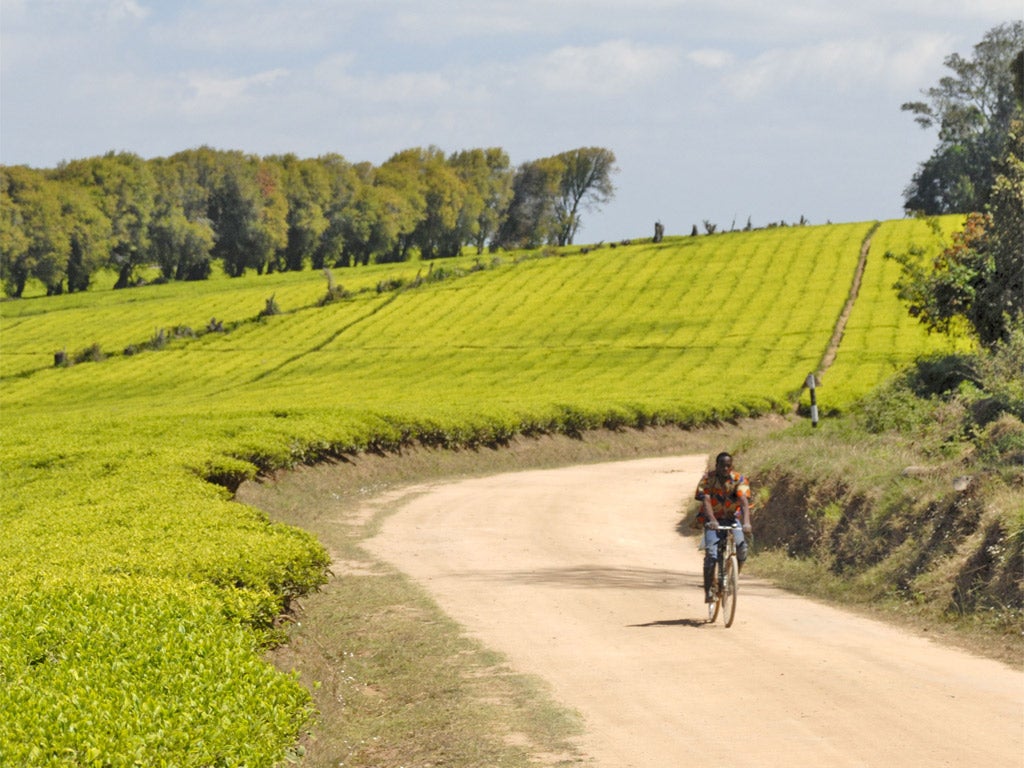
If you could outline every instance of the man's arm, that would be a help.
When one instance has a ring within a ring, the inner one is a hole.
[[[702,502],[702,511],[707,525],[714,530],[718,530],[719,525],[713,511],[712,505],[710,500],[710,496],[704,495]]]

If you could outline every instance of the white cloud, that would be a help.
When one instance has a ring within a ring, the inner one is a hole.
[[[687,54],[686,58],[701,67],[708,69],[722,69],[730,66],[735,62],[735,57],[731,52],[719,49],[709,49],[697,49]]]
[[[608,95],[621,94],[634,87],[649,86],[678,63],[679,53],[674,49],[660,46],[644,45],[627,40],[613,40],[590,47],[565,46],[533,61],[530,67],[533,78],[544,90],[556,92],[585,92]]]
[[[203,73],[193,73],[186,76],[186,93],[182,101],[182,109],[190,115],[203,115],[227,113],[238,108],[239,104],[259,97],[276,83],[289,75],[287,70],[278,68],[240,77],[226,77]]]
[[[928,73],[933,72],[948,50],[949,41],[945,36],[932,34],[898,40],[882,38],[838,39],[805,46],[772,49],[729,69],[724,79],[731,92],[742,98],[751,98],[757,95],[767,96],[799,89],[814,90],[825,88],[840,92],[852,89],[904,89],[929,82]]]
[[[315,80],[318,85],[328,89],[335,96],[342,98],[347,102],[361,105],[385,103],[392,103],[408,105],[434,101],[452,94],[453,86],[441,72],[400,72],[391,74],[371,72],[353,73],[358,58],[349,52],[329,56],[315,67]]]
[[[191,3],[164,23],[154,28],[154,35],[164,43],[188,50],[220,54],[243,51],[265,56],[269,53],[297,52],[323,47],[335,36],[344,35],[353,15],[346,7],[333,3],[313,3],[200,2]]]
[[[129,20],[141,21],[150,15],[150,10],[144,7],[134,0],[112,0],[109,4],[106,13],[108,18],[114,21]]]

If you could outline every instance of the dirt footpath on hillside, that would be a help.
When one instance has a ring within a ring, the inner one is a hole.
[[[415,578],[468,633],[507,656],[516,670],[548,680],[556,699],[581,713],[587,726],[579,745],[598,767],[732,766],[1024,766],[1024,671],[934,644],[885,625],[805,600],[743,575],[734,626],[706,625],[696,540],[676,533],[682,499],[693,493],[706,456],[649,459],[514,473],[426,487],[389,518],[367,549]]]

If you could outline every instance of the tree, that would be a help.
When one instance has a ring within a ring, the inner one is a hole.
[[[488,242],[494,240],[507,214],[512,198],[513,176],[508,155],[503,149],[493,147],[486,149],[475,149],[459,152],[451,156],[449,162],[466,186],[466,192],[459,218],[460,243],[475,245],[477,254],[482,253]]]
[[[329,224],[325,212],[330,196],[330,180],[327,170],[315,160],[300,160],[293,153],[284,156],[273,158],[283,169],[284,192],[287,203],[287,239],[283,269],[294,271],[302,270],[307,262],[312,263]]]
[[[328,188],[328,197],[323,211],[327,225],[312,256],[312,266],[316,269],[321,269],[327,266],[345,266],[345,235],[348,217],[352,214],[351,205],[359,180],[357,170],[341,156],[335,153],[320,157],[317,161],[326,176]]]
[[[903,103],[902,109],[916,115],[915,121],[925,129],[938,128],[939,143],[930,158],[921,165],[904,192],[904,207],[909,212],[919,212],[929,215],[983,211],[993,185],[992,161],[1002,153],[1011,121],[1021,108],[1014,97],[1015,81],[1011,63],[1024,46],[1024,21],[994,26],[974,48],[974,58],[966,59],[954,52],[943,62],[953,73],[940,79],[938,85],[923,91],[926,100]]]
[[[443,152],[435,146],[420,151],[420,173],[422,183],[424,206],[422,216],[413,233],[412,243],[419,248],[421,258],[455,257],[460,253],[464,238],[467,234],[464,230],[465,219],[462,214],[466,208],[469,191],[466,183],[449,163]]]
[[[58,185],[47,178],[42,172],[23,166],[3,167],[0,201],[2,208],[0,215],[0,243],[3,247],[0,257],[0,271],[8,296],[21,297],[29,278],[37,278],[46,285],[48,294],[58,293],[65,277],[70,248],[68,237],[65,231]]]
[[[376,253],[376,261],[381,262],[393,262],[406,261],[414,241],[413,235],[425,217],[427,208],[427,173],[425,167],[432,150],[408,149],[395,154],[373,173],[374,186],[378,188],[377,200],[381,206],[379,214],[389,220],[378,222],[382,228],[380,241],[391,240],[390,247]]]
[[[123,288],[135,284],[137,270],[151,260],[149,226],[153,211],[156,183],[148,163],[134,153],[110,153],[103,156],[70,162],[59,166],[56,176],[60,180],[80,184],[92,191],[99,207],[111,221],[111,235],[108,265],[119,274],[114,288]]]
[[[560,190],[565,166],[560,157],[551,157],[524,163],[517,169],[512,182],[512,197],[507,216],[498,233],[497,242],[503,248],[535,248],[546,242],[557,242],[557,219],[555,209],[555,201]]]
[[[963,231],[954,234],[952,243],[930,264],[922,264],[917,254],[886,255],[898,259],[904,273],[897,284],[900,297],[908,302],[911,315],[916,316],[931,329],[946,332],[963,319],[985,347],[992,347],[1009,339],[1015,327],[1020,328],[1024,322],[1024,181],[1024,122],[1015,121],[1011,126],[1007,148],[996,168],[996,176],[990,195],[990,213],[968,215]]]
[[[150,162],[157,182],[154,210],[150,225],[151,250],[164,278],[176,280],[205,280],[211,272],[212,251],[215,238],[211,222],[208,216],[209,192],[199,182],[199,168],[184,157],[176,157],[166,160],[161,159]]]
[[[89,191],[79,186],[62,182],[58,192],[64,223],[64,231],[68,239],[69,251],[65,272],[68,293],[87,290],[94,274],[107,260],[112,232],[111,222],[99,207]]]
[[[0,166],[0,277],[7,295],[14,297],[21,297],[28,278],[26,258],[30,245],[30,238],[25,226],[25,217],[17,189],[12,189],[12,173],[18,173],[20,169]]]
[[[555,212],[557,231],[557,241],[559,245],[571,245],[582,221],[581,209],[594,210],[614,198],[614,187],[610,177],[615,171],[615,155],[609,150],[597,147],[587,147],[566,152],[559,156],[563,163],[563,171],[558,198],[555,205]]]
[[[233,151],[224,156],[216,188],[211,193],[210,212],[217,238],[213,254],[222,260],[226,274],[235,277],[243,275],[247,269],[254,269],[259,275],[283,266],[288,233],[288,205],[283,191],[281,166],[271,161]]]

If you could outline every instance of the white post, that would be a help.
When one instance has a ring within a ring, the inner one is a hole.
[[[807,378],[806,383],[810,391],[811,405],[811,411],[812,427],[817,427],[818,423],[818,408],[816,398],[816,381],[814,373],[810,373]]]

